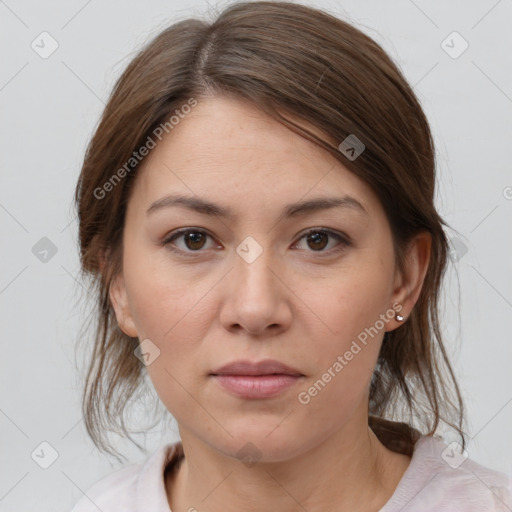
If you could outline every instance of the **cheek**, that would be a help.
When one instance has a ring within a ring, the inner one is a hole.
[[[351,277],[333,284],[328,304],[322,308],[322,319],[329,328],[327,335],[316,337],[314,346],[309,350],[308,359],[315,371],[301,389],[302,395],[297,398],[299,408],[304,408],[303,412],[308,415],[308,420],[313,422],[323,429],[333,429],[351,415],[368,393],[368,387],[374,371],[382,340],[383,332],[381,322],[377,324],[381,314],[386,311],[386,294],[383,290],[383,283],[377,280],[378,276],[367,272],[365,276],[372,276],[363,287],[362,280],[357,279],[359,274],[352,272]]]
[[[204,350],[202,340],[207,338],[208,326],[213,322],[204,296],[215,283],[206,277],[195,282],[177,268],[172,268],[159,258],[152,258],[150,254],[139,254],[134,246],[130,252],[126,251],[127,256],[124,263],[125,280],[128,291],[131,312],[138,332],[140,341],[150,348],[150,362],[146,367],[156,392],[172,414],[190,408],[190,396],[185,390],[195,389],[199,384],[201,373],[201,357]]]
[[[318,295],[316,300],[331,335],[341,342],[335,344],[337,349],[343,348],[341,344],[349,343],[361,333],[375,325],[381,314],[385,313],[391,305],[390,300],[390,272],[376,261],[370,260],[366,264],[362,261],[356,266],[344,269],[331,281],[327,293],[328,300]],[[380,323],[377,327],[381,327]]]
[[[215,284],[213,277],[191,274],[190,270],[173,264],[164,249],[149,249],[127,241],[124,265],[125,282],[127,287],[131,311],[140,336],[151,339],[160,344],[174,343],[174,340],[184,340],[188,335],[191,339],[202,331],[206,318],[202,299]],[[188,331],[185,327],[193,322],[194,327]]]
[[[328,301],[317,292],[314,299],[315,303],[319,309],[322,320],[328,326],[327,335],[317,337],[314,350],[310,350],[310,360],[316,373],[302,390],[305,394],[303,402],[307,402],[307,411],[316,414],[324,421],[339,421],[339,416],[355,408],[359,402],[368,393],[368,386],[373,374],[380,349],[386,323],[382,319],[384,314],[389,311],[390,273],[381,260],[375,258],[361,259],[357,264],[343,270],[331,281],[327,293]]]

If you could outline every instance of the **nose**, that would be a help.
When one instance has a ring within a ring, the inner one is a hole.
[[[286,285],[283,268],[270,254],[271,250],[264,250],[252,263],[246,260],[237,253],[234,258],[233,267],[227,276],[224,300],[220,314],[220,320],[225,329],[231,332],[244,331],[255,336],[277,335],[290,327],[292,314],[290,304],[292,293]]]

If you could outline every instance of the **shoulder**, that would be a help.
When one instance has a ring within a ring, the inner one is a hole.
[[[130,464],[108,475],[95,483],[85,491],[83,495],[75,505],[71,512],[116,512],[132,512],[140,509],[141,504],[155,512],[165,512],[169,511],[163,476],[166,467],[170,464],[177,462],[183,453],[181,443],[163,445],[144,461]]]
[[[116,509],[120,512],[126,512],[131,509],[127,505],[133,503],[133,499],[135,487],[134,485],[143,463],[134,463],[123,468],[108,475],[91,486],[84,494],[75,505],[71,512],[96,512],[99,510],[106,512]]]
[[[462,454],[460,447],[457,443],[446,444],[440,436],[423,436],[416,443],[411,462],[391,499],[381,512],[391,512],[395,510],[422,512],[454,512],[459,511],[470,512],[485,511],[506,512],[512,510],[512,475],[500,472],[484,466],[469,458],[466,453]]]

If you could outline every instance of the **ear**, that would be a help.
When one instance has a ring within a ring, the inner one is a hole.
[[[127,335],[131,337],[138,337],[137,330],[132,316],[128,299],[126,287],[123,275],[120,272],[112,281],[109,290],[109,294],[112,305],[113,306],[118,324],[122,331]]]
[[[397,271],[395,279],[395,289],[392,296],[392,303],[399,303],[402,307],[400,310],[396,309],[406,320],[419,298],[430,260],[432,238],[430,232],[422,231],[411,240],[406,249],[403,272]],[[389,323],[392,330],[402,323],[402,322],[394,321]]]

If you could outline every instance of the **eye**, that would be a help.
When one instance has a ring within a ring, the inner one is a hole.
[[[176,231],[172,233],[162,241],[162,245],[166,247],[173,252],[186,256],[194,256],[194,253],[202,252],[201,249],[204,249],[207,238],[212,238],[206,231],[199,229],[191,228],[187,228]],[[299,240],[305,239],[306,243],[313,250],[308,252],[327,253],[336,252],[352,245],[347,236],[342,235],[327,229],[316,228],[310,230],[301,236]],[[336,240],[341,247],[336,247],[326,250],[324,250],[328,243],[329,238]],[[176,239],[181,239],[184,243],[184,247],[181,248],[174,243]],[[299,243],[293,246],[297,247]]]
[[[161,243],[172,251],[187,256],[193,256],[192,252],[199,252],[204,247],[206,238],[211,236],[206,232],[199,229],[187,228],[174,232]],[[184,249],[175,246],[173,243],[178,238],[184,241],[185,245]]]
[[[310,230],[301,237],[300,240],[305,239],[307,246],[313,249],[312,252],[329,253],[341,250],[351,245],[351,243],[347,237],[330,230],[317,228]],[[342,247],[335,247],[327,250],[323,250],[328,244],[329,237],[335,240],[339,243],[337,245]],[[299,242],[295,245],[298,246]]]

